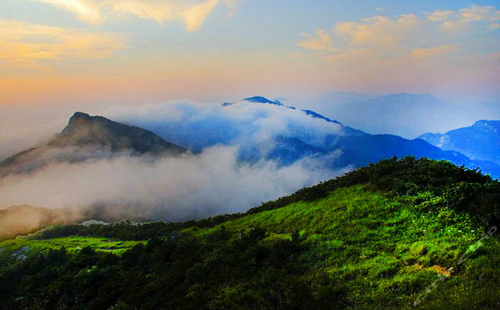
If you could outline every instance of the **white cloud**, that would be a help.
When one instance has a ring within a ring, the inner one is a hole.
[[[267,144],[272,145],[274,136],[292,136],[312,144],[321,145],[328,134],[342,134],[342,129],[340,125],[313,118],[301,111],[268,104],[260,104],[243,101],[226,107],[208,104],[167,104],[149,105],[138,107],[131,106],[127,108],[122,107],[112,108],[102,112],[103,115],[115,120],[147,129],[158,134],[168,141],[199,150],[205,147],[221,144],[238,146],[245,150],[260,144],[263,148]],[[199,138],[199,132],[203,132],[204,139]]]
[[[149,129],[169,141],[198,150],[197,155],[185,155],[178,157],[153,160],[145,157],[132,157],[125,154],[112,158],[104,151],[98,154],[91,150],[93,159],[78,163],[54,163],[27,176],[10,176],[0,180],[0,208],[25,204],[39,207],[71,209],[86,211],[98,206],[106,206],[103,211],[112,216],[133,216],[172,219],[185,219],[244,210],[345,172],[349,168],[335,170],[325,169],[324,162],[334,160],[339,154],[333,151],[324,158],[306,157],[287,165],[260,157],[250,162],[241,161],[241,157],[256,149],[264,156],[275,145],[277,136],[296,137],[313,145],[323,145],[328,135],[343,134],[341,125],[313,118],[301,111],[273,105],[254,103],[244,101],[225,107],[209,104],[171,103],[138,106],[92,107],[95,113],[117,121]],[[15,141],[23,141],[23,148],[27,149],[26,143],[33,133],[44,132],[43,140],[60,131],[67,121],[63,116],[68,113],[45,113],[46,107],[31,109],[31,116],[23,109],[0,114],[0,144],[8,149],[21,151]],[[86,150],[63,149],[50,151],[39,158],[80,158]],[[40,127],[40,119],[47,121],[47,126]]]
[[[97,206],[105,206],[104,214],[117,217],[131,216],[131,217],[178,220],[203,217],[223,213],[244,211],[263,202],[286,195],[303,187],[332,176],[332,172],[310,171],[303,163],[299,162],[291,166],[281,168],[271,161],[263,161],[252,165],[237,163],[237,148],[217,147],[208,149],[199,155],[189,155],[173,158],[164,158],[154,162],[138,157],[125,157],[74,164],[55,164],[28,176],[11,176],[0,181],[0,209],[15,205],[24,205],[85,211]]]
[[[151,20],[160,23],[167,21],[179,21],[185,24],[187,31],[195,31],[200,29],[208,16],[218,5],[223,5],[229,9],[228,17],[234,13],[238,2],[237,0],[197,0],[191,1],[169,0],[32,0],[52,5],[74,13],[83,21],[96,25],[113,18],[125,19],[134,17],[142,19]]]

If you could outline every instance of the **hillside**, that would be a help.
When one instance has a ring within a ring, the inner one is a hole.
[[[497,309],[500,305],[499,273],[500,251],[495,225],[500,217],[500,183],[475,171],[454,166],[448,162],[407,157],[401,160],[390,159],[353,171],[342,177],[328,181],[250,210],[246,213],[220,216],[203,220],[180,223],[145,223],[140,225],[124,222],[112,225],[60,226],[45,230],[37,234],[0,243],[0,308],[7,309],[380,309],[413,309],[415,304],[422,309]],[[101,243],[122,241],[109,247]],[[137,243],[135,247],[127,251],[132,244],[124,241]],[[89,248],[81,246],[88,241]]]

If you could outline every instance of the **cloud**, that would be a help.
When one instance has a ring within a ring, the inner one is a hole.
[[[231,212],[239,212],[281,196],[290,194],[299,189],[333,177],[347,171],[349,167],[335,169],[324,165],[341,155],[333,151],[323,156],[307,155],[291,163],[286,163],[266,157],[273,147],[278,146],[277,137],[295,137],[312,145],[322,146],[330,135],[342,135],[342,126],[312,117],[301,111],[280,106],[243,101],[224,107],[218,104],[171,103],[131,106],[99,107],[100,111],[95,113],[123,123],[139,126],[153,131],[169,141],[194,149],[197,153],[157,159],[131,156],[126,153],[112,154],[102,150],[65,148],[48,150],[37,158],[48,165],[27,175],[10,175],[0,180],[0,210],[15,205],[28,205],[53,209],[69,210],[78,215],[95,214],[115,218],[126,217],[146,219],[184,220]],[[12,149],[11,143],[17,140],[23,141],[38,131],[47,133],[57,125],[61,127],[52,131],[52,135],[63,128],[65,121],[59,114],[43,113],[44,108],[31,109],[32,117],[25,115],[26,110],[17,110],[5,115],[0,114],[0,144]],[[40,119],[49,119],[50,114],[57,121],[46,128],[37,128]],[[6,121],[6,130],[2,136],[2,120]],[[76,163],[88,154],[90,159]],[[24,117],[16,119],[16,111]],[[22,128],[18,135],[12,132]]]
[[[105,58],[109,56],[114,52],[125,47],[122,37],[116,34],[100,32],[93,32],[31,24],[10,20],[0,20],[0,27],[2,31],[0,34],[0,67],[7,68],[19,68],[23,69],[40,68],[44,67],[45,62],[50,60],[73,59],[94,59]]]
[[[57,6],[61,8],[72,12],[78,16],[82,20],[92,24],[99,24],[102,19],[102,15],[100,10],[98,4],[83,0],[34,0],[36,1]]]
[[[495,15],[498,15],[498,13],[493,6],[486,6],[472,5],[468,8],[464,8],[460,10],[460,19],[466,21],[490,21],[496,19]]]
[[[413,50],[410,55],[412,59],[418,60],[425,59],[425,58],[437,56],[447,54],[453,51],[458,49],[458,46],[454,44],[448,44],[450,45],[445,45],[429,48],[418,48]]]
[[[218,5],[223,5],[229,9],[228,17],[233,14],[239,1],[235,0],[202,0],[190,1],[168,0],[32,0],[52,5],[76,14],[79,19],[94,25],[100,24],[107,20],[114,19],[123,19],[136,18],[154,21],[160,23],[167,21],[179,21],[185,24],[187,31],[192,32],[200,29],[208,16]]]
[[[311,51],[326,61],[335,62],[339,61],[377,65],[403,65],[409,61],[428,59],[462,48],[473,47],[479,38],[483,39],[481,45],[488,41],[492,46],[494,43],[493,38],[483,31],[486,29],[492,31],[498,28],[497,22],[500,18],[500,12],[491,6],[483,6],[474,5],[457,11],[447,10],[437,10],[431,13],[415,14],[405,14],[395,17],[378,15],[354,21],[345,21],[336,23],[331,31],[319,29],[316,30],[316,36],[302,34],[308,39],[297,42],[298,47]],[[466,31],[461,31],[450,34],[448,30],[469,27]]]
[[[89,212],[98,207],[101,215],[113,218],[124,218],[182,220],[203,217],[223,213],[244,211],[263,202],[285,195],[334,175],[331,171],[311,170],[305,162],[298,162],[291,166],[281,167],[271,161],[263,161],[253,164],[242,164],[237,161],[237,147],[213,147],[205,150],[202,154],[163,158],[152,162],[150,158],[132,157],[124,157],[73,164],[55,164],[28,176],[11,176],[0,180],[0,209],[13,205],[27,205],[76,211],[82,215]]]
[[[494,30],[495,28],[495,22],[500,20],[500,10],[496,10],[494,6],[487,6],[471,5],[471,7],[463,8],[457,11],[436,11],[428,15],[429,21],[442,22],[441,25],[442,29],[450,31],[451,30],[463,30],[468,28],[473,24],[478,24],[483,25],[485,29]]]
[[[377,47],[390,47],[398,45],[406,36],[409,32],[417,26],[417,17],[413,14],[406,15],[402,15],[395,20],[385,16],[377,16],[363,19],[361,22],[342,22],[336,25],[335,29],[335,33],[346,41],[350,45],[357,45]]]
[[[399,56],[403,53],[401,46],[402,42],[416,30],[419,24],[418,18],[414,14],[402,15],[395,19],[384,16],[376,16],[363,19],[360,21],[350,21],[337,23],[330,34],[327,30],[316,30],[316,37],[311,37],[307,40],[297,42],[298,46],[319,53],[324,60],[328,61],[347,60],[346,59],[366,62],[373,59],[384,59]]]
[[[279,136],[295,137],[313,144],[320,146],[328,135],[342,134],[342,129],[340,125],[313,118],[302,111],[280,106],[243,101],[224,107],[220,105],[184,103],[148,105],[110,108],[101,113],[111,119],[144,128],[155,132],[166,140],[197,151],[220,144],[240,147],[243,150],[252,149],[256,146],[262,146],[262,153],[273,144],[273,139]],[[203,133],[203,139],[200,139],[199,133]]]
[[[297,43],[300,47],[307,49],[314,50],[327,50],[331,49],[332,45],[332,41],[331,37],[328,33],[327,31],[317,29],[316,32],[316,37],[312,37],[307,34],[303,34],[306,39]]]
[[[450,10],[444,11],[446,10],[437,10],[433,12],[428,14],[427,15],[427,19],[430,21],[436,22],[437,21],[445,21],[450,19],[455,13],[454,11]]]
[[[44,226],[60,224],[73,222],[74,220],[78,219],[78,215],[74,214],[71,212],[66,212],[59,210],[50,210],[42,208],[37,208],[26,206],[15,206],[4,210],[0,210],[0,240],[7,238],[12,238],[20,234],[27,234]]]
[[[208,15],[215,7],[219,2],[216,0],[211,0],[196,6],[191,7],[182,13],[186,25],[187,31],[195,31],[200,29],[203,23]]]

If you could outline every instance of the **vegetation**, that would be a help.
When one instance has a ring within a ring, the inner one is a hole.
[[[60,226],[45,230],[29,237],[20,237],[0,243],[0,308],[5,309],[414,309],[500,309],[500,271],[500,249],[495,231],[489,229],[499,221],[500,183],[474,170],[454,166],[446,162],[410,158],[390,159],[354,171],[340,178],[323,183],[253,209],[245,214],[227,215],[204,220],[181,223],[148,223],[140,225],[124,222],[108,226],[94,225],[87,227],[76,225]],[[484,238],[482,233],[489,230],[492,238]]]

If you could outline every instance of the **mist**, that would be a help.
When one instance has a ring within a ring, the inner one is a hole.
[[[330,123],[320,119],[316,119],[300,110],[282,106],[241,101],[231,105],[186,103],[143,105],[144,106],[113,107],[102,112],[105,116],[123,123],[140,127],[156,133],[169,142],[175,143],[194,151],[200,151],[207,147],[223,144],[238,147],[240,151],[240,158],[248,157],[248,152],[257,147],[261,157],[265,157],[267,151],[271,149],[276,142],[275,137],[292,137],[300,139],[316,146],[322,146],[327,135],[342,135],[342,125],[334,123]]]
[[[254,164],[240,163],[237,159],[238,148],[234,147],[217,146],[209,148],[197,155],[188,154],[178,157],[166,157],[154,160],[149,157],[122,156],[109,159],[90,160],[85,162],[52,164],[29,175],[11,175],[0,180],[0,209],[15,205],[27,205],[52,209],[72,210],[83,219],[97,209],[101,218],[110,219],[121,219],[125,218],[146,220],[159,219],[174,221],[199,218],[219,214],[245,211],[249,208],[293,192],[301,188],[332,177],[341,172],[327,171],[315,168],[313,159],[306,159],[289,166],[283,167],[272,161],[260,161]]]
[[[90,113],[99,113],[113,105],[108,103],[90,104],[83,107],[77,104],[67,103],[68,104],[38,105],[9,105],[0,106],[0,161],[18,153],[33,147],[49,139],[62,130],[67,123],[70,116],[76,111],[82,109]]]

